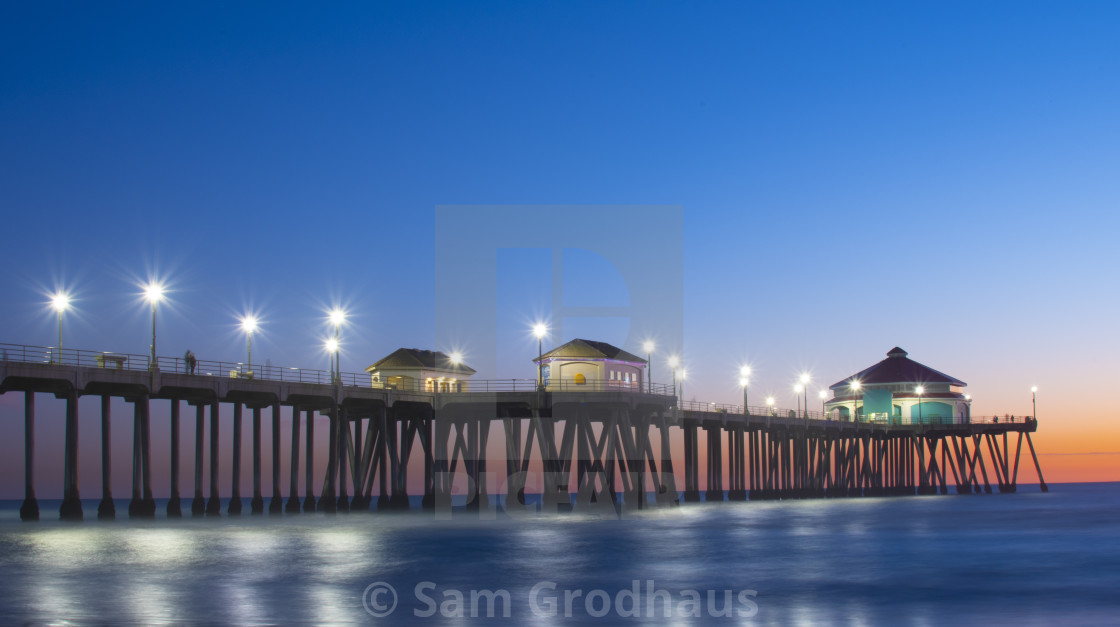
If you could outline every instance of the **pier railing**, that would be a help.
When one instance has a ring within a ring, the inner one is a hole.
[[[538,389],[537,379],[449,380],[414,380],[373,383],[370,373],[341,372],[335,380],[330,371],[255,363],[231,362],[196,359],[192,367],[183,357],[159,356],[156,361],[161,372],[282,382],[328,384],[420,393],[532,392]],[[33,364],[91,367],[133,371],[148,371],[152,362],[151,357],[146,355],[77,349],[0,343],[0,360]],[[604,379],[551,379],[546,384],[546,391],[579,392],[629,392],[673,396],[673,386],[669,384],[628,383],[624,381]]]
[[[443,394],[505,392],[530,392],[538,390],[537,379],[476,379],[456,381],[418,380],[374,383],[369,373],[342,372],[336,381],[327,370],[243,363],[196,359],[193,371],[183,357],[157,357],[159,371],[210,376],[298,383],[325,384],[393,390],[401,392]],[[150,370],[151,357],[146,355],[77,349],[0,343],[0,361],[105,368],[135,371]],[[628,383],[624,381],[603,379],[550,379],[546,384],[546,392],[600,392],[609,391],[647,393],[663,396],[675,396],[674,385],[667,384]],[[1033,419],[1029,416],[1004,415],[972,416],[968,419],[941,417],[925,417],[921,424],[1023,424]],[[791,409],[772,406],[749,406],[749,415],[836,422],[820,410]],[[679,401],[674,409],[683,412],[702,412],[716,414],[743,415],[743,406],[699,401]],[[881,424],[909,425],[916,424],[912,419],[893,417]]]

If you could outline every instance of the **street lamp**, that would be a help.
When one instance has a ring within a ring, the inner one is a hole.
[[[677,370],[679,363],[679,358],[674,355],[669,357],[667,361],[672,373],[673,387],[674,394],[677,390]]]
[[[643,345],[644,350],[647,352],[647,393],[652,393],[652,365],[651,356],[652,352],[655,347],[654,343],[651,341],[646,341]]]
[[[334,325],[336,347],[340,339],[340,326],[344,324],[346,319],[346,312],[338,307],[334,307],[328,314],[329,322]],[[332,364],[332,377],[340,378],[340,365],[337,352],[333,355]]]
[[[258,327],[258,323],[255,317],[251,315],[247,315],[241,318],[241,329],[247,333],[247,351],[248,355],[247,372],[251,374],[252,372],[251,352],[252,342],[252,336]]]
[[[1036,411],[1036,394],[1038,389],[1036,385],[1031,387],[1032,399],[1032,420],[1037,420]]]
[[[548,326],[542,322],[538,322],[533,327],[532,332],[537,337],[538,341],[538,389],[543,389],[543,338],[548,332]]]
[[[922,401],[922,396],[924,392],[924,386],[918,385],[915,390],[918,397],[919,420],[919,424],[923,424],[922,413],[922,409],[921,405]]]
[[[749,366],[740,366],[740,384],[743,389],[743,397],[744,417],[749,417],[748,400],[748,394],[749,378],[751,374],[751,370]]]
[[[775,402],[775,398],[771,396],[766,398],[766,404],[768,407],[768,415],[772,416],[774,411],[773,409]]]
[[[799,379],[803,389],[805,395],[804,404],[805,417],[807,417],[808,409],[808,385],[810,381],[810,375],[806,373],[801,374]]]
[[[799,383],[795,385],[794,389],[797,400],[797,415],[800,416],[802,412],[801,406],[801,402],[802,398],[801,395],[805,387]]]
[[[681,368],[680,373],[680,384],[679,382],[680,390],[680,397],[683,401],[683,390],[684,382],[687,376],[687,372],[685,368]]]
[[[861,389],[861,381],[853,379],[850,384],[850,388],[853,396],[853,406],[851,419],[852,423],[857,421],[858,407],[858,401],[859,399],[858,394]]]
[[[820,390],[818,396],[821,401],[822,405],[822,419],[826,418],[825,417],[825,402],[827,398],[827,392],[824,390]]]
[[[70,298],[67,293],[60,291],[52,295],[51,304],[52,308],[55,309],[58,315],[58,343],[59,363],[62,363],[62,322],[63,312],[69,308],[70,304]]]
[[[151,355],[151,361],[150,368],[158,369],[156,357],[156,312],[158,303],[164,299],[165,288],[161,283],[154,281],[150,281],[144,288],[145,298],[151,303],[152,317],[152,332]]]
[[[337,354],[339,350],[339,343],[337,339],[333,338],[326,339],[326,341],[324,346],[331,359],[332,369]],[[333,369],[331,375],[333,384],[335,382]]]

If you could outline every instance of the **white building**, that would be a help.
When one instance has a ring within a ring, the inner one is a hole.
[[[439,351],[400,348],[365,369],[370,373],[372,388],[388,388],[409,391],[444,392],[469,392],[469,381],[475,370]]]

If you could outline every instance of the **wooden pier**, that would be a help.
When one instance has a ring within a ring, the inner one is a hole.
[[[539,389],[534,380],[472,381],[469,392],[431,392],[373,387],[367,375],[275,368],[242,373],[238,364],[199,362],[193,374],[178,360],[70,350],[57,355],[42,347],[6,345],[0,363],[0,393],[23,392],[24,406],[26,496],[20,514],[25,521],[39,519],[34,478],[36,392],[65,401],[62,519],[82,520],[78,470],[79,396],[101,397],[101,497],[97,517],[110,520],[116,515],[111,492],[110,399],[118,396],[133,405],[131,518],[154,517],[151,404],[170,403],[170,480],[167,516],[181,516],[179,437],[184,404],[194,408],[194,480],[189,512],[196,516],[214,516],[242,514],[240,482],[244,409],[251,410],[252,514],[370,510],[375,504],[378,511],[409,508],[408,471],[423,467],[423,508],[449,509],[455,477],[466,477],[468,509],[489,509],[488,478],[507,487],[506,511],[524,506],[527,481],[541,488],[544,511],[640,508],[677,503],[678,493],[671,442],[683,431],[684,501],[849,497],[957,493],[1015,492],[1024,438],[1044,492],[1046,488],[1031,437],[1038,422],[1027,418],[944,424],[881,424],[771,415],[769,409],[679,403],[669,387],[653,385],[638,391],[614,389],[604,381]],[[271,493],[266,504],[262,488],[262,419],[271,419]],[[232,436],[225,459],[219,435],[221,404],[232,405]],[[329,418],[328,441],[316,444],[311,426],[315,414]],[[498,429],[505,446],[505,459],[487,460],[488,442]],[[290,448],[288,500],[281,491],[281,449]],[[291,407],[292,427],[285,443],[280,425],[281,407]],[[230,463],[231,488],[223,500],[220,481],[223,462]],[[705,449],[705,492],[702,499],[699,467],[701,430]],[[313,457],[326,454],[326,473],[317,481]],[[210,484],[204,495],[203,470],[208,455]],[[306,489],[298,493],[301,460]]]

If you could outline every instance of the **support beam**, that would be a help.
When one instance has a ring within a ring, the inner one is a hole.
[[[243,407],[240,402],[235,402],[232,429],[231,496],[226,512],[231,516],[241,515],[243,505],[240,493],[240,486],[242,423],[242,411]]]
[[[303,505],[303,511],[308,513],[315,512],[317,500],[314,491],[314,443],[313,418],[316,410],[306,409],[305,432],[306,432],[305,461],[305,497]]]
[[[65,450],[63,501],[60,507],[60,519],[65,520],[83,520],[82,506],[80,501],[78,481],[78,421],[77,392],[71,392],[66,399]]]
[[[272,494],[269,504],[269,514],[281,514],[283,510],[283,501],[280,489],[280,466],[281,462],[280,423],[280,403],[274,403],[271,408],[272,428]]]
[[[180,399],[171,399],[170,434],[171,443],[170,460],[171,467],[170,471],[171,489],[167,507],[167,518],[178,518],[182,517],[181,506],[181,500],[179,488],[179,481],[180,461],[179,457],[180,409]]]
[[[194,490],[191,508],[192,516],[199,516],[205,514],[205,501],[203,495],[203,476],[204,454],[203,449],[205,420],[205,406],[200,403],[194,406],[196,411],[195,422],[195,443],[194,466]]]
[[[101,396],[101,462],[102,498],[98,506],[98,520],[115,520],[115,505],[113,501],[111,490],[111,397],[107,394]]]
[[[221,508],[219,486],[219,439],[220,403],[215,398],[210,405],[210,435],[209,458],[210,462],[209,475],[209,498],[206,505],[205,515],[210,516],[220,516]]]
[[[253,495],[251,499],[251,514],[263,514],[263,504],[261,480],[261,465],[262,461],[261,442],[262,433],[261,416],[261,408],[254,406],[252,410],[253,431],[252,456],[253,488]]]
[[[292,407],[292,425],[290,441],[290,470],[289,497],[284,509],[287,514],[298,514],[301,510],[298,486],[299,463],[300,455],[300,430],[301,408],[297,405]]]
[[[24,452],[25,472],[25,497],[20,509],[21,520],[28,521],[39,521],[39,511],[34,486],[34,439],[35,397],[32,391],[24,391],[25,407],[25,448]]]
[[[150,397],[145,395],[142,400],[141,434],[142,440],[141,457],[142,467],[143,515],[148,518],[154,518],[156,509],[152,487],[153,476],[151,458]]]
[[[1037,455],[1029,432],[1027,432],[1026,437],[1039,480],[1040,484],[1040,488],[1042,492],[1048,492],[1048,487],[1043,477]]]

